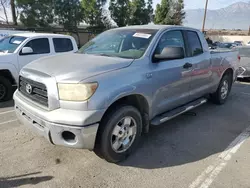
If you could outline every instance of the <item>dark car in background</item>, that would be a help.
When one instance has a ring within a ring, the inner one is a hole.
[[[236,47],[235,43],[227,42],[225,43],[220,43],[218,44],[218,48],[226,48],[231,49],[235,47]]]
[[[234,44],[237,46],[243,46],[243,42],[241,41],[234,41]]]

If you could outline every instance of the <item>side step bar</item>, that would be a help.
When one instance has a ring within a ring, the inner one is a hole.
[[[171,119],[175,118],[175,117],[184,113],[201,105],[207,102],[207,99],[205,98],[201,98],[197,100],[180,107],[175,109],[171,111],[169,111],[161,115],[155,117],[151,122],[152,125],[159,125]]]

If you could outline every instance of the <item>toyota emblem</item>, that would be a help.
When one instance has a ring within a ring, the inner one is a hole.
[[[29,94],[33,93],[32,92],[32,86],[30,84],[26,84],[26,92]]]

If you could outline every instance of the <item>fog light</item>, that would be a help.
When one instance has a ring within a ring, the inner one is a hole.
[[[67,142],[71,144],[75,143],[76,141],[76,135],[73,133],[68,131],[64,131],[63,133],[62,131],[62,138]]]

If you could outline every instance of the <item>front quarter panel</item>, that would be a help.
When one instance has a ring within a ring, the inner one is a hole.
[[[97,90],[93,96],[92,96],[88,102],[88,110],[101,109],[106,109],[112,104],[123,97],[136,94],[143,96],[147,100],[150,110],[152,95],[152,91],[151,84],[152,80],[147,78],[146,74],[148,70],[148,58],[147,57],[134,61],[129,67],[102,74],[83,81],[86,83],[89,82],[98,82],[99,85]]]

